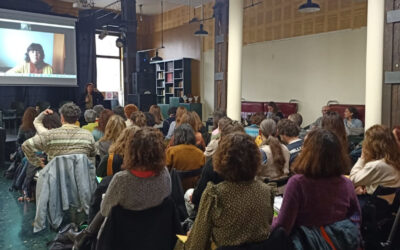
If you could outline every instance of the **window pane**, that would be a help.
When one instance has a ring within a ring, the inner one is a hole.
[[[118,38],[119,37],[115,36],[108,35],[101,40],[98,38],[99,34],[96,34],[96,54],[99,55],[111,56],[115,56],[119,57],[119,49],[120,48],[116,47],[116,41]]]
[[[97,58],[97,88],[101,91],[120,91],[121,76],[120,61],[119,59],[101,58]]]

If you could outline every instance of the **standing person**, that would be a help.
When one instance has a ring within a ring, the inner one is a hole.
[[[359,135],[363,133],[364,131],[363,125],[361,120],[358,119],[358,113],[357,109],[351,106],[347,108],[346,108],[344,112],[344,117],[343,121],[345,126],[347,136],[348,135]]]
[[[85,88],[85,93],[81,96],[79,104],[80,104],[82,110],[91,109],[93,109],[94,106],[100,104],[102,105],[103,103],[104,97],[95,87],[93,83],[88,83]]]
[[[25,55],[25,61],[21,64],[13,68],[8,70],[6,73],[22,73],[45,74],[53,74],[53,71],[52,66],[44,62],[45,55],[44,52],[43,48],[41,44],[33,43],[32,43],[28,46],[26,54]]]
[[[317,227],[329,225],[347,219],[352,219],[357,225],[360,221],[361,210],[354,189],[353,183],[347,178],[343,176],[351,165],[346,151],[342,148],[341,143],[336,134],[325,129],[315,129],[309,133],[304,143],[302,152],[297,158],[293,165],[293,169],[296,174],[289,179],[278,216],[272,225],[272,230],[282,226],[288,236],[297,228],[301,226],[310,227]]]

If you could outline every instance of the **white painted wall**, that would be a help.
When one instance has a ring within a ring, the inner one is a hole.
[[[243,53],[242,98],[251,101],[278,101],[287,102],[291,99],[299,100],[299,112],[303,117],[303,125],[311,123],[320,115],[321,107],[331,100],[336,100],[344,104],[365,104],[366,28],[352,30],[345,30],[274,41],[263,42],[244,46]],[[203,75],[204,92],[201,94],[206,97],[203,99],[205,116],[213,106],[213,51],[203,52],[203,61],[205,65]]]
[[[207,120],[214,110],[214,50],[207,50],[209,51],[203,52],[203,56],[201,62],[201,67],[200,65],[201,70],[200,89],[201,95],[202,101],[201,99],[202,105],[203,121]]]

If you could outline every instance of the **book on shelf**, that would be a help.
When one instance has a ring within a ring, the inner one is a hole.
[[[173,62],[168,62],[167,65],[167,71],[173,71],[174,69],[174,67]]]
[[[158,71],[157,76],[158,81],[160,79],[164,79],[164,72],[159,72]]]
[[[166,74],[167,82],[172,82],[173,81],[173,77],[172,73],[168,73]]]
[[[157,71],[161,71],[161,65],[160,64],[156,64],[156,69]]]
[[[183,81],[180,81],[175,83],[175,87],[182,88],[183,88]]]

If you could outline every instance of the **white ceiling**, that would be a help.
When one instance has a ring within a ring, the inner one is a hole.
[[[140,10],[138,5],[142,4],[142,10],[144,15],[152,15],[161,13],[161,0],[136,0],[137,8],[137,14]],[[194,7],[200,6],[203,3],[207,3],[213,0],[164,0],[164,12],[184,5],[188,6],[189,4]],[[94,0],[95,7],[102,8],[116,1],[117,0]],[[112,9],[120,9],[120,2],[110,7]],[[74,2],[77,0],[61,0],[68,2]]]

